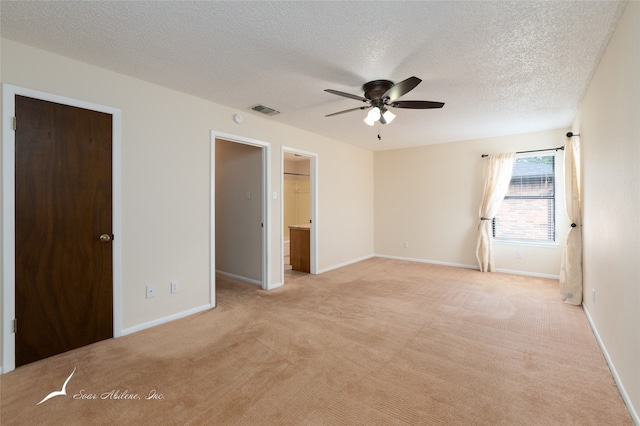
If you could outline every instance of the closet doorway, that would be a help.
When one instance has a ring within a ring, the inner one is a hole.
[[[282,159],[283,170],[282,177],[282,199],[283,233],[282,237],[283,269],[283,281],[289,276],[305,273],[316,273],[316,196],[316,178],[317,158],[315,154],[289,148],[283,148]]]

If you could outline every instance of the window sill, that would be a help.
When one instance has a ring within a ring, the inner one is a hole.
[[[530,242],[526,241],[504,240],[494,239],[492,240],[494,244],[503,245],[522,246],[535,247],[555,249],[560,247],[560,244],[557,242]]]

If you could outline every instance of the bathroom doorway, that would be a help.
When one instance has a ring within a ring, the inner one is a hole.
[[[316,237],[315,184],[316,156],[314,154],[292,149],[283,148],[282,159],[283,172],[282,177],[282,224],[283,281],[289,276],[305,273],[316,273]]]

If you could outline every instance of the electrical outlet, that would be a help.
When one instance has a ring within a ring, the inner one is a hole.
[[[178,293],[179,291],[179,282],[177,281],[172,281],[171,284],[170,289],[170,293],[173,294]]]
[[[523,259],[523,251],[519,250],[517,250],[516,253],[516,258],[519,259]]]
[[[407,248],[409,247],[409,243],[408,241],[404,241],[404,247]]]
[[[156,289],[155,290],[155,285],[147,285],[146,288],[146,298],[151,298],[155,297]]]

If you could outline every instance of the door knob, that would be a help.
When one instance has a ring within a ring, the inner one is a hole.
[[[106,243],[110,242],[111,240],[111,236],[108,234],[101,234],[99,238],[101,242]]]

